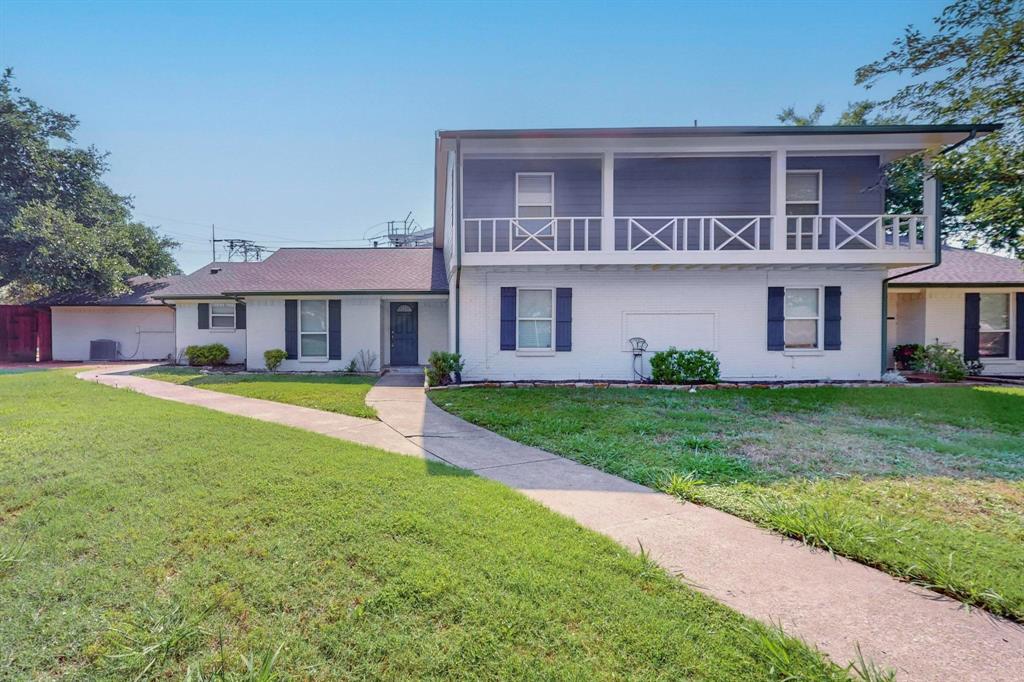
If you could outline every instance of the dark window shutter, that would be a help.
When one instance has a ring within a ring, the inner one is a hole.
[[[328,337],[329,359],[336,360],[341,359],[341,301],[336,299],[328,301]]]
[[[1024,292],[1017,292],[1015,296],[1016,302],[1016,330],[1016,351],[1015,355],[1017,360],[1024,361]]]
[[[298,355],[298,304],[297,300],[285,300],[285,349],[287,359],[297,359]]]
[[[824,350],[841,350],[841,286],[825,286],[824,291]]]
[[[572,288],[556,288],[556,351],[572,351]]]
[[[210,318],[209,313],[209,303],[198,303],[198,329],[209,329]]]
[[[516,314],[517,292],[516,287],[501,287],[500,316],[500,350],[516,350]]]
[[[767,335],[767,350],[772,351],[783,351],[785,346],[784,337],[784,309],[785,287],[768,287],[768,296]]]
[[[246,329],[246,304],[241,302],[236,302],[235,307],[235,328],[243,330]]]
[[[963,356],[965,360],[977,360],[979,356],[980,308],[980,293],[965,293],[964,341]]]

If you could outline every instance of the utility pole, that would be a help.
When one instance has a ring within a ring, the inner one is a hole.
[[[217,242],[215,232],[215,224],[211,224],[211,236],[212,262],[216,262],[216,244]]]

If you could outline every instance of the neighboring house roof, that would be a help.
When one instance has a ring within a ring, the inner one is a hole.
[[[133,306],[162,305],[162,301],[155,297],[183,276],[174,276],[163,278],[152,278],[148,276],[136,276],[128,280],[130,291],[121,295],[101,296],[85,293],[73,293],[54,295],[37,301],[33,304],[53,306]]]
[[[442,251],[430,248],[281,248],[264,261],[256,263],[212,263],[183,278],[160,294],[162,299],[195,298],[233,295],[387,292],[448,293]]]
[[[904,268],[890,272],[896,276],[890,282],[890,286],[915,286],[1024,285],[1024,262],[1018,259],[951,247],[943,247],[941,264],[937,267],[912,274],[899,274],[910,273],[917,268]]]

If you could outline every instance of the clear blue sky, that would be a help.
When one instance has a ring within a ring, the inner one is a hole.
[[[22,91],[47,106],[79,116],[78,142],[110,151],[109,185],[135,198],[137,217],[184,242],[176,257],[187,272],[209,260],[209,223],[217,223],[219,236],[251,237],[269,246],[304,243],[328,246],[357,246],[369,226],[412,212],[425,226],[431,225],[433,132],[440,128],[539,127],[701,124],[771,124],[783,105],[807,110],[820,100],[834,117],[848,102],[866,95],[852,84],[854,68],[882,56],[908,22],[924,28],[945,3],[922,0],[918,2],[432,3],[53,3],[0,1],[0,65],[12,66]]]

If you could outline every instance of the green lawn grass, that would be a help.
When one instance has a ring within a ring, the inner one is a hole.
[[[376,410],[365,403],[365,396],[376,381],[376,377],[345,375],[308,374],[203,374],[195,368],[161,366],[135,372],[139,376],[247,397],[262,399],[366,418],[377,418]]]
[[[471,389],[430,393],[437,405],[503,435],[694,501],[723,509],[760,524],[915,581],[1021,621],[1024,616],[1024,389],[991,387],[747,389],[690,393],[660,390],[551,388],[527,389]]]
[[[283,427],[76,380],[66,371],[0,376],[0,679],[182,679],[189,670],[207,675],[244,672],[243,656],[265,662],[280,648],[274,670],[301,679],[814,679],[846,676],[804,646],[762,627],[690,589],[646,560],[497,484],[451,468]]]

